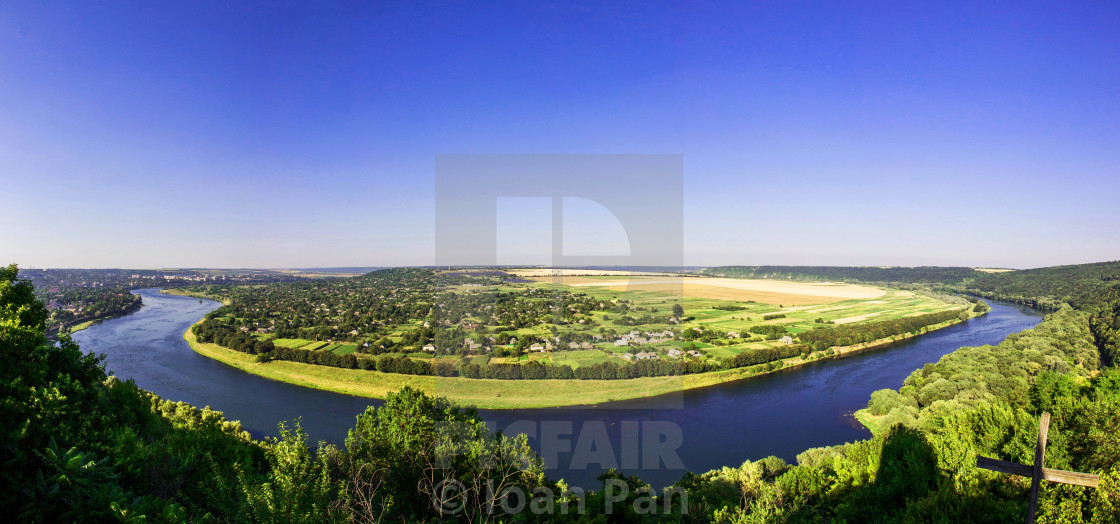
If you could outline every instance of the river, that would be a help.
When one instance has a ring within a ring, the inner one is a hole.
[[[865,406],[873,390],[899,387],[912,371],[964,345],[996,344],[1009,334],[1035,326],[1043,317],[1030,308],[988,300],[993,310],[981,317],[870,352],[751,379],[658,397],[589,407],[481,411],[482,418],[507,433],[527,433],[549,467],[548,475],[591,490],[599,487],[596,477],[612,464],[628,474],[636,474],[658,489],[679,480],[685,469],[698,473],[773,455],[792,461],[804,449],[845,443],[871,436],[850,414]],[[380,401],[305,388],[257,377],[194,353],[181,336],[186,328],[220,305],[215,301],[161,294],[153,288],[133,291],[143,297],[143,306],[138,312],[91,326],[72,337],[84,350],[105,355],[107,370],[123,379],[132,378],[139,386],[165,398],[223,411],[228,419],[238,420],[257,437],[276,435],[276,423],[300,418],[313,439],[341,444],[358,413]]]

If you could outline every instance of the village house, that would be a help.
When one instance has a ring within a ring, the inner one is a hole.
[[[699,351],[693,350],[691,350],[687,352],[688,355],[692,357],[701,357],[702,355]]]
[[[793,343],[793,338],[787,335],[780,338],[779,341],[781,343],[786,344],[788,345]]]
[[[626,346],[630,345],[629,344],[628,340],[624,338],[620,338],[620,339],[614,341],[614,345],[617,347]]]
[[[435,352],[436,348],[434,345],[428,344],[430,345],[427,345],[423,346],[422,350],[428,352]]]
[[[726,334],[728,338],[739,338],[740,334],[736,331],[730,331]]]
[[[531,344],[529,350],[539,352],[543,352],[546,348],[545,346],[538,343]]]
[[[621,357],[628,361],[631,361],[634,357],[635,356],[631,353],[626,353]]]
[[[668,350],[667,355],[672,358],[678,358],[682,355],[682,351],[674,348],[672,349]]]

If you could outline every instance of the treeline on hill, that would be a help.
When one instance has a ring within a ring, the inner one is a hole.
[[[854,267],[832,266],[721,266],[702,269],[701,274],[740,278],[754,278],[808,280],[877,282],[943,284],[959,283],[967,279],[976,278],[984,273],[965,267],[944,267],[932,266],[910,267]]]
[[[1077,308],[1095,301],[1101,293],[1120,282],[1120,261],[1089,264],[1058,266],[999,273],[985,273],[963,287],[967,292],[988,298],[1025,304],[1040,309],[1052,311],[1059,309],[1065,302]]]
[[[797,335],[800,341],[815,350],[823,350],[836,346],[845,346],[873,341],[907,333],[916,333],[928,326],[959,318],[966,319],[969,313],[956,310],[938,312],[887,320],[854,324],[843,324],[832,327],[819,327]]]
[[[1120,285],[1113,287],[1085,302],[1084,307],[1090,314],[1089,326],[1095,343],[1099,350],[1103,365],[1114,366],[1120,363]]]

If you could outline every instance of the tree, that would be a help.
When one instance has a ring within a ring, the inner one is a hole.
[[[244,473],[238,476],[251,515],[261,522],[315,522],[346,521],[343,517],[330,511],[337,495],[338,483],[331,478],[328,457],[337,454],[336,450],[322,442],[319,443],[318,452],[313,454],[307,444],[307,435],[298,419],[290,430],[282,421],[278,427],[281,437],[270,441],[267,457],[270,468],[267,482],[259,483],[252,479],[247,479]]]
[[[672,308],[673,316],[679,319],[683,318],[684,310],[682,306],[678,303],[679,304],[674,304]]]
[[[13,264],[0,270],[0,428],[0,463],[4,464],[0,479],[0,510],[12,508],[22,504],[20,492],[27,489],[40,462],[32,452],[50,447],[50,440],[55,439],[59,448],[68,449],[80,440],[81,434],[96,416],[98,391],[106,377],[101,361],[103,357],[85,354],[64,334],[56,345],[47,339],[45,331],[48,314],[41,302],[36,299],[30,281],[17,281],[18,267]]]
[[[358,419],[355,428],[350,431],[345,444],[350,456],[346,465],[349,479],[360,478],[363,485],[375,485],[393,495],[391,505],[378,507],[385,510],[385,520],[419,521],[439,516],[433,505],[433,497],[447,495],[438,488],[450,478],[468,489],[461,494],[472,506],[484,501],[488,488],[499,494],[511,484],[531,489],[544,481],[542,461],[530,448],[524,434],[511,438],[489,433],[474,408],[460,408],[441,397],[430,397],[421,391],[406,386],[398,392],[389,394],[381,408],[369,407]],[[471,512],[481,512],[482,508],[478,507]]]

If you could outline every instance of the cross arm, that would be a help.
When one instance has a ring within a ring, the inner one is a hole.
[[[1095,474],[1059,470],[1048,468],[1042,468],[1042,479],[1048,481],[1069,484],[1091,487],[1097,487],[1099,483],[1099,476]],[[981,456],[977,456],[977,467],[1003,473],[1027,477],[1032,477],[1034,469],[1030,466]]]

